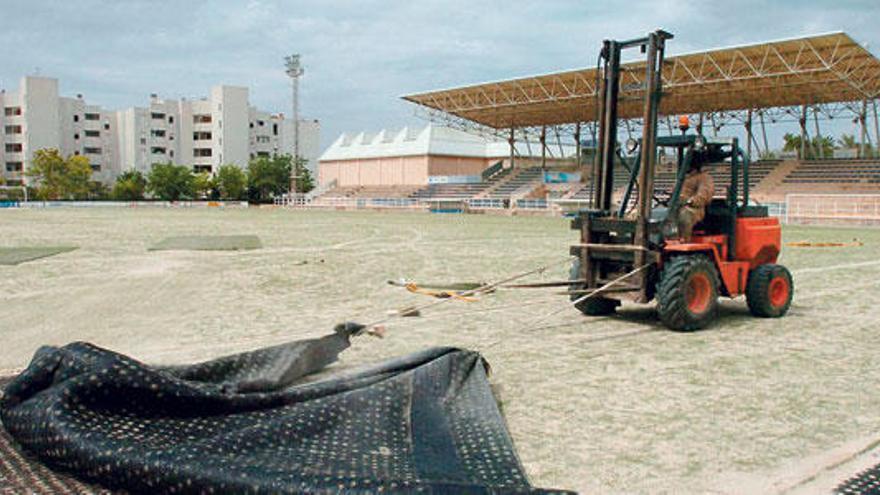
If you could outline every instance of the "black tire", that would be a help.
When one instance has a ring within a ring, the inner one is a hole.
[[[714,264],[705,255],[684,255],[669,259],[664,265],[656,288],[657,310],[660,319],[668,328],[678,331],[691,331],[704,328],[714,320],[717,314],[719,278]]]
[[[751,313],[755,316],[769,318],[775,318],[783,316],[789,310],[794,290],[793,280],[788,269],[781,265],[771,264],[764,264],[751,271],[749,275],[746,292],[747,304]]]
[[[601,316],[614,313],[616,308],[621,304],[619,300],[610,299],[599,296],[594,296],[575,304],[575,307],[584,314],[590,316]],[[575,280],[580,278],[580,260],[576,259],[572,264],[570,271],[570,280]],[[585,288],[585,284],[571,284],[569,290],[580,290]],[[580,298],[585,294],[570,294],[570,300],[574,301]]]

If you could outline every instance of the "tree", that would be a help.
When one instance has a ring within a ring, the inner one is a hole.
[[[35,152],[31,166],[27,168],[26,175],[33,179],[37,185],[36,198],[43,200],[53,200],[62,199],[64,192],[64,179],[66,166],[64,159],[57,149],[40,149]]]
[[[293,162],[293,158],[289,155],[277,155],[273,157],[261,156],[251,160],[248,165],[248,182],[250,199],[255,202],[268,202],[275,196],[289,192],[291,171]]]
[[[302,193],[307,193],[315,188],[313,177],[309,169],[307,168],[308,160],[304,158],[300,158],[296,160],[295,174],[296,176],[296,191]]]
[[[72,156],[65,159],[57,149],[39,149],[34,154],[34,159],[26,174],[33,179],[36,184],[36,198],[44,200],[73,199],[86,199],[89,195],[92,170],[88,159],[82,156]]]
[[[216,193],[217,185],[216,179],[209,172],[202,172],[194,176],[193,186],[194,192],[194,196],[198,198],[217,199],[218,194]]]
[[[105,200],[109,197],[111,192],[109,187],[101,181],[90,181],[88,185],[88,191],[85,199],[92,200]]]
[[[80,155],[68,157],[66,164],[66,177],[65,184],[67,191],[67,196],[76,199],[88,199],[93,189],[93,185],[91,179],[92,173],[92,169],[88,159]]]
[[[801,159],[813,159],[823,157],[829,157],[833,155],[834,141],[830,136],[817,136],[807,141],[806,145],[805,156],[800,156],[802,139],[798,134],[787,133],[783,136],[784,142],[784,151],[796,151]]]
[[[190,168],[186,166],[178,165],[169,162],[153,164],[147,178],[147,191],[159,198],[164,200],[175,201],[183,199],[191,199],[194,195],[194,176]]]
[[[147,179],[140,171],[134,170],[123,172],[118,176],[112,190],[112,197],[117,200],[126,201],[137,201],[143,199],[147,184]]]
[[[859,143],[855,139],[854,135],[849,134],[843,134],[839,140],[839,144],[841,148],[846,149],[855,149],[859,147]]]
[[[245,172],[239,166],[232,164],[221,165],[217,173],[217,183],[221,198],[225,200],[239,200],[244,198],[248,183],[248,178]]]

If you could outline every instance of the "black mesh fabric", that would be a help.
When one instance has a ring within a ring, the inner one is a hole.
[[[323,338],[299,341],[188,366],[152,367],[120,354],[85,343],[39,349],[29,367],[9,384],[0,403],[0,418],[13,439],[45,463],[108,487],[148,493],[377,493],[381,492],[480,493],[548,492],[530,487],[487,381],[484,361],[477,353],[453,348],[436,348],[341,375],[309,378],[336,359],[358,327],[349,326]]]

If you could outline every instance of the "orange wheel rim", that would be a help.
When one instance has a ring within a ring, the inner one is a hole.
[[[770,302],[773,307],[781,307],[785,305],[788,299],[790,291],[789,285],[786,279],[782,277],[776,277],[771,280],[769,287],[769,298]]]
[[[697,314],[703,313],[708,307],[711,301],[711,283],[708,277],[705,273],[696,273],[688,281],[685,294],[688,308],[692,313]]]

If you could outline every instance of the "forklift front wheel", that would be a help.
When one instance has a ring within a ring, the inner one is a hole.
[[[657,311],[662,322],[671,329],[679,331],[690,331],[704,328],[714,320],[717,312],[718,288],[719,284],[717,272],[714,265],[705,255],[686,255],[672,258],[665,263],[657,287]]]
[[[575,304],[575,307],[584,314],[588,316],[597,316],[608,315],[614,313],[616,308],[621,304],[619,300],[610,299],[598,296],[594,296]],[[581,264],[579,259],[576,259],[571,266],[570,275],[570,280],[577,280],[582,278],[581,273]],[[571,284],[569,290],[579,290],[584,289],[585,284]],[[583,297],[584,294],[574,293],[570,295],[570,300],[574,301]]]

